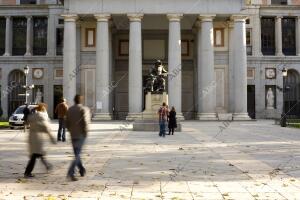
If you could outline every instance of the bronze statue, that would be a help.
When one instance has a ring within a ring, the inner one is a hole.
[[[149,77],[148,75],[146,86],[146,92],[164,92],[166,88],[166,84],[165,77],[167,77],[167,75],[168,71],[165,69],[160,60],[158,60],[154,63],[156,64],[150,69]]]

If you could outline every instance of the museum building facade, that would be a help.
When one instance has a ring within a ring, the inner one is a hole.
[[[152,1],[142,0],[94,0],[82,1],[78,0],[66,1],[46,0],[42,1],[2,0],[0,8],[0,37],[1,105],[6,117],[19,105],[24,103],[24,97],[18,94],[24,93],[25,75],[22,69],[28,65],[31,72],[27,75],[28,83],[36,85],[30,92],[30,98],[33,103],[41,92],[43,101],[48,104],[49,116],[56,117],[53,111],[62,96],[71,104],[75,94],[80,92],[85,98],[85,104],[91,108],[94,119],[103,120],[140,118],[145,107],[145,94],[144,89],[149,71],[157,59],[161,60],[169,72],[167,83],[168,103],[176,108],[179,118],[207,120],[246,120],[250,118],[276,118],[281,115],[283,104],[292,109],[292,116],[300,112],[298,104],[300,93],[299,81],[300,61],[300,2],[296,0],[286,1],[252,0],[254,1],[234,0],[156,0]],[[288,75],[284,86],[281,70],[288,69]],[[284,100],[282,88],[290,86]]]

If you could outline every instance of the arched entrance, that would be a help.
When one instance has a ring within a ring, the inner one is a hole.
[[[285,104],[285,109],[289,118],[293,118],[300,117],[300,78],[299,74],[296,70],[292,69],[289,69],[286,81],[286,86],[287,90],[284,98]]]
[[[21,94],[25,94],[25,88],[22,87],[25,85],[25,75],[23,71],[19,70],[14,70],[9,74],[8,81],[8,86],[7,90],[8,98],[8,112],[9,116],[14,112],[17,107],[24,104],[25,102],[25,96],[18,95]]]

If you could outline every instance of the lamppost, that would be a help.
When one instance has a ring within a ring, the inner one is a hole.
[[[287,125],[286,113],[285,106],[285,98],[286,88],[287,90],[286,85],[286,78],[288,74],[288,70],[285,68],[282,69],[283,83],[283,105],[281,117],[280,123],[281,127],[286,127]]]
[[[25,80],[25,87],[24,85],[25,91],[25,104],[26,104],[30,103],[28,101],[29,94],[28,91],[29,91],[34,88],[34,87],[33,83],[32,85],[28,85],[28,81],[27,77],[29,73],[29,68],[27,64],[24,68]]]

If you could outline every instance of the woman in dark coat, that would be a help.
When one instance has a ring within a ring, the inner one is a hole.
[[[168,116],[168,120],[169,124],[168,122],[169,134],[167,135],[170,135],[172,131],[172,135],[174,135],[174,129],[177,128],[176,116],[176,112],[174,107],[172,107],[171,111],[170,111]]]

